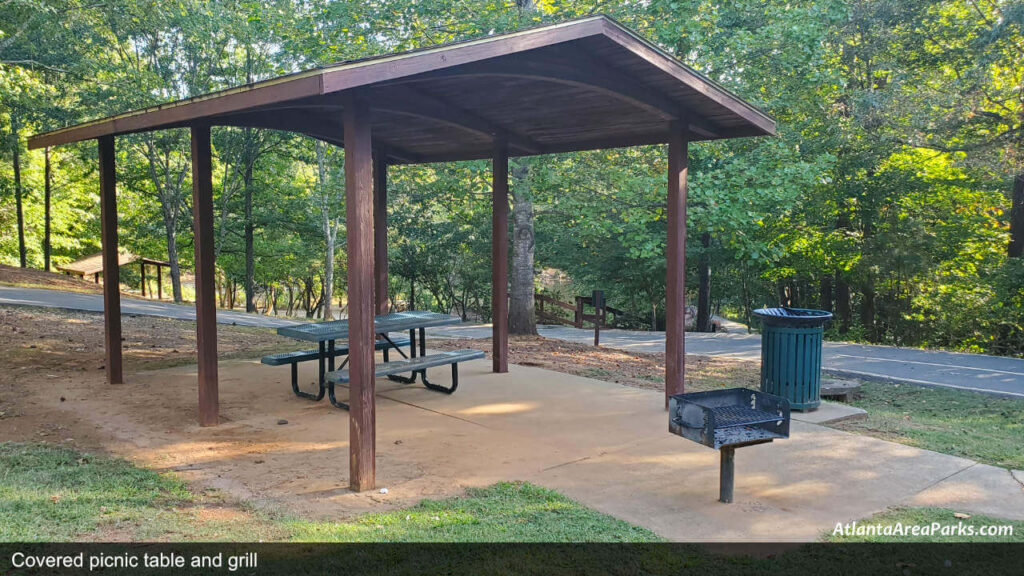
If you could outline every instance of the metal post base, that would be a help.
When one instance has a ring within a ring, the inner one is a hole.
[[[733,503],[734,475],[734,464],[735,448],[726,446],[720,449],[721,456],[720,471],[720,496],[719,500],[724,503]]]

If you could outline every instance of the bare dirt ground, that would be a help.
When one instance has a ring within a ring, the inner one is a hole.
[[[35,269],[14,267],[0,264],[0,285],[18,286],[32,288],[42,288],[90,293],[102,293],[102,284],[95,284],[91,279],[85,280],[79,278],[58,273]]]
[[[389,495],[348,491],[348,415],[325,403],[295,399],[288,387],[288,369],[262,366],[252,361],[269,352],[305,347],[265,329],[218,325],[218,353],[221,360],[221,426],[201,429],[195,423],[196,398],[194,357],[195,327],[191,322],[151,317],[124,317],[123,337],[126,383],[112,386],[105,382],[102,318],[101,314],[20,307],[0,307],[0,441],[50,442],[85,451],[111,453],[152,469],[173,472],[191,484],[194,492],[222,494],[230,513],[251,513],[252,508],[316,519],[345,519],[362,513],[412,505],[424,498],[459,494],[469,485],[484,485],[514,476],[533,457],[529,446],[510,447],[503,462],[479,476],[473,464],[486,454],[451,453],[449,442],[429,432],[435,424],[431,413],[394,402],[378,412],[378,485],[391,487]],[[511,362],[646,388],[660,389],[664,369],[661,355],[628,353],[533,337],[511,340]],[[754,383],[757,377],[756,365],[688,357],[690,390]],[[477,347],[487,350],[490,342],[431,339],[430,348]],[[299,373],[305,387],[313,381],[315,367],[305,364]],[[464,486],[438,480],[454,472],[467,480]],[[386,395],[389,383],[378,383],[378,394]],[[487,432],[474,430],[465,434],[486,436]]]
[[[74,410],[54,412],[52,402],[63,404],[73,397],[99,397],[110,392],[105,380],[102,315],[94,313],[21,307],[0,307],[0,441],[44,441],[62,443],[78,449],[105,451],[106,437]],[[189,364],[195,361],[195,326],[192,322],[145,316],[124,316],[123,321],[123,351],[125,371],[129,374]],[[218,349],[222,358],[257,357],[263,354],[294,348],[295,344],[283,341],[269,330],[247,327],[218,325]]]

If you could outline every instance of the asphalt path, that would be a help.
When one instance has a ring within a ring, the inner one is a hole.
[[[918,349],[836,342],[825,342],[823,346],[822,370],[829,374],[870,380],[964,389],[1010,396],[1024,397],[1024,359]],[[732,333],[686,333],[685,344],[687,353],[692,354],[755,360],[761,359],[760,334]],[[664,332],[613,330],[601,330],[601,346],[640,352],[659,352],[665,350]],[[538,331],[542,336],[580,343],[593,343],[593,331],[563,326],[539,326]],[[436,329],[435,333],[466,337],[489,337],[492,330],[489,325],[464,325]]]

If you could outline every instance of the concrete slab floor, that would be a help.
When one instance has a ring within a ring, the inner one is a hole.
[[[526,366],[510,366],[509,374],[491,374],[489,360],[460,365],[460,389],[451,396],[385,380],[377,380],[377,487],[388,487],[388,494],[348,491],[348,415],[326,403],[297,398],[290,392],[288,368],[267,367],[251,361],[225,361],[220,364],[222,425],[210,429],[195,426],[195,366],[128,375],[128,384],[116,387],[72,381],[40,381],[35,401],[72,413],[105,435],[107,449],[157,469],[175,470],[188,480],[224,490],[230,495],[315,518],[336,519],[413,504],[423,498],[443,497],[502,480],[525,480],[556,489],[588,506],[648,528],[671,540],[814,540],[837,523],[863,518],[890,506],[918,501],[971,513],[1024,514],[1024,490],[1002,469],[1004,482],[967,460],[794,420],[790,439],[737,450],[735,503],[717,502],[719,453],[668,433],[662,394]],[[308,363],[300,368],[300,380],[308,389],[316,368]],[[445,385],[451,380],[448,369],[431,370],[431,379]]]
[[[1024,487],[1010,470],[978,463],[941,480],[929,488],[914,495],[904,503],[910,506],[935,506],[1015,520],[1024,520]],[[1005,494],[1005,498],[992,498],[997,494]]]

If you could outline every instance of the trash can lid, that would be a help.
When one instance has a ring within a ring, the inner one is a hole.
[[[821,326],[831,320],[833,314],[827,311],[821,310],[780,307],[756,309],[753,313],[760,318],[765,325],[800,327],[808,327]]]

